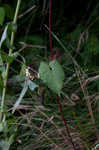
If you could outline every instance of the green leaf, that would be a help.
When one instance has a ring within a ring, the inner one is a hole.
[[[16,48],[12,45],[11,45],[9,37],[7,36],[6,40],[5,41],[5,45],[6,45],[8,49],[14,49]]]
[[[61,92],[62,86],[63,88],[64,73],[64,72],[61,66],[58,62],[57,60],[53,60],[55,61],[51,61],[49,64],[49,65],[43,62],[41,62],[39,69],[39,73],[41,80],[43,80],[44,83],[54,92],[58,94],[62,93]]]
[[[2,122],[0,122],[0,132],[4,132],[4,131],[6,128],[6,122],[5,117],[4,115]]]
[[[9,138],[9,142],[8,140],[9,145],[10,145],[14,142],[15,134],[12,134]]]
[[[0,88],[3,88],[4,85],[1,74],[0,75]]]
[[[7,23],[7,24],[2,35],[0,42],[0,49],[4,41],[6,41],[6,44],[8,48],[14,49],[14,47],[15,46],[11,45],[9,38],[8,34],[9,35],[12,33],[10,32],[15,32],[16,30],[16,26],[17,25],[13,24],[13,22],[11,22]]]
[[[9,27],[9,29],[8,27],[9,32],[16,32],[17,30],[17,24],[13,23],[14,22],[10,22],[8,23]]]
[[[24,96],[28,89],[28,85],[26,81],[25,80],[24,86],[18,99],[14,105],[12,113],[14,113],[17,108],[20,104]]]
[[[26,64],[22,64],[20,74],[21,78],[23,76],[25,76],[26,72]]]
[[[19,55],[19,53],[17,52],[15,52],[10,55],[12,56],[8,56],[9,60],[9,63],[12,63],[14,59],[15,60]]]
[[[5,16],[5,11],[3,7],[0,7],[0,25],[3,25],[4,20]]]
[[[3,61],[0,53],[0,67],[4,66],[3,65]]]
[[[64,80],[65,74],[64,76],[64,72],[61,66],[58,61],[54,60],[55,61],[51,61],[49,64],[49,65],[51,68],[55,77],[59,78],[60,80]]]
[[[41,62],[40,67],[39,67],[39,74],[41,78],[44,81],[44,83],[48,83],[48,81],[51,81],[52,78],[51,75],[52,75],[52,73],[51,70],[50,70],[49,65],[44,62]],[[48,79],[49,79],[49,80]],[[50,82],[49,82],[50,83]]]
[[[52,79],[52,73],[49,67],[49,65],[44,62],[41,62],[39,69],[39,74],[42,81],[51,89]]]
[[[35,84],[35,83],[30,80],[27,81],[28,86],[31,91],[34,91],[35,88],[39,86]]]
[[[0,73],[1,71],[0,80],[0,86],[4,84],[1,83],[3,83],[2,78],[5,79],[5,66],[3,65],[3,61],[0,53]],[[1,76],[2,76],[2,77],[1,78]]]
[[[15,58],[20,54],[17,52],[15,52],[11,54],[11,57]]]
[[[54,92],[56,93],[60,93],[63,86],[63,82],[65,74],[64,76],[64,72],[61,66],[58,62],[59,61],[53,60],[55,61],[51,61],[49,65],[50,66],[52,70],[52,74],[53,80],[54,81],[53,84],[54,84],[53,87],[52,86]]]
[[[2,60],[7,62],[8,63],[12,63],[14,59],[15,61],[16,57],[20,54],[17,52],[15,52],[10,55],[12,56],[9,56],[5,54],[1,54]]]
[[[3,122],[1,122],[0,125],[0,132],[2,132],[4,127]]]
[[[38,87],[35,83],[30,80],[27,79],[24,84],[23,88],[20,95],[18,99],[14,105],[12,113],[14,113],[17,108],[20,104],[22,100],[28,89],[29,87],[32,92],[36,87]]]
[[[0,42],[0,49],[2,45],[2,43],[6,40],[7,36],[7,32],[8,26],[7,24],[2,35]]]

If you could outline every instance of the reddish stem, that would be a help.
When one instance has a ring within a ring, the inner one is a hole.
[[[66,129],[66,132],[69,138],[71,143],[74,150],[76,150],[76,149],[71,136],[69,130],[69,129],[64,116],[64,112],[62,108],[62,106],[60,102],[60,98],[57,94],[56,97],[58,103],[59,107],[59,108],[61,115],[63,121]]]
[[[52,0],[49,0],[49,40],[50,54],[50,60],[53,60],[53,56],[52,45],[52,38],[51,34],[52,28]],[[62,109],[62,105],[61,105],[59,96],[57,94],[56,98],[57,98],[58,105],[59,103],[59,108],[61,113],[62,119],[64,123],[66,130],[66,134],[67,132],[69,139],[70,137],[70,141],[72,145],[74,150],[76,150],[76,149],[72,140],[72,138],[70,134],[69,129],[66,122],[64,117],[64,113]]]
[[[50,54],[50,60],[53,60],[53,56],[52,45],[52,38],[51,34],[52,28],[52,0],[49,0],[49,40]]]

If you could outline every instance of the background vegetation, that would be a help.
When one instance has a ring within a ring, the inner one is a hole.
[[[67,1],[63,0],[53,0],[51,9],[50,4],[51,0],[23,0],[16,0],[12,1],[4,0],[0,0],[0,103],[1,101],[0,110],[0,149],[3,150],[99,150],[99,74],[99,18],[99,4],[98,0],[89,0],[84,2],[83,0],[76,1],[72,0]],[[51,39],[52,41],[52,56],[51,53]],[[49,24],[50,20],[52,24]]]

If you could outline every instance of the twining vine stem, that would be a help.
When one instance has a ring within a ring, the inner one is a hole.
[[[54,59],[53,58],[53,54],[52,45],[52,37],[51,33],[52,29],[52,0],[49,0],[49,40],[50,54],[50,60]]]

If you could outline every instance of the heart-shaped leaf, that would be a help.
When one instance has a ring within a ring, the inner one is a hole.
[[[64,72],[61,66],[58,62],[57,60],[54,60],[50,62],[49,65],[44,62],[41,62],[39,69],[39,73],[41,80],[43,80],[44,83],[54,92],[58,94],[62,93],[61,92],[62,86],[63,88],[64,73]]]

